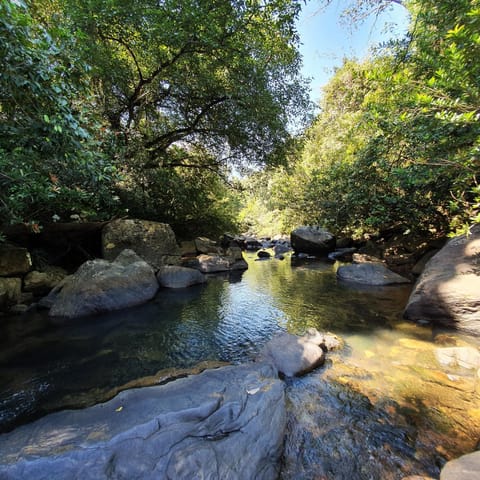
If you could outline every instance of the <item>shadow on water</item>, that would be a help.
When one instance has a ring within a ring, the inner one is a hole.
[[[247,256],[250,268],[242,274],[212,276],[205,285],[178,290],[162,289],[153,301],[142,306],[104,315],[54,323],[45,313],[31,313],[21,317],[3,318],[0,323],[0,431],[6,431],[49,412],[63,408],[76,408],[100,402],[127,383],[141,380],[169,367],[189,367],[204,361],[223,361],[238,363],[251,360],[271,337],[280,330],[302,335],[310,326],[338,334],[346,340],[346,349],[329,356],[327,366],[305,377],[288,381],[289,423],[282,478],[369,479],[396,479],[414,473],[435,476],[442,461],[472,449],[480,437],[480,413],[474,373],[457,368],[447,372],[435,361],[435,349],[439,346],[431,328],[417,326],[401,319],[411,286],[365,288],[339,283],[336,278],[334,264],[318,261],[293,264],[288,259],[259,261],[252,254]]]

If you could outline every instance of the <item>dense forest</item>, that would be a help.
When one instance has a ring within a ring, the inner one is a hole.
[[[325,88],[315,117],[309,100],[307,82],[300,74],[301,60],[296,22],[303,3],[292,0],[84,0],[3,0],[0,5],[0,227],[23,222],[36,232],[47,222],[94,221],[126,216],[168,222],[180,236],[250,229],[260,234],[283,233],[300,224],[320,224],[339,234],[358,236],[394,227],[420,233],[457,231],[479,219],[480,188],[476,178],[480,160],[480,8],[479,0],[405,0],[411,21],[407,36],[378,47],[367,60],[346,59]],[[353,22],[390,7],[393,0],[358,0],[350,2],[346,16]],[[318,0],[319,7],[330,2]]]

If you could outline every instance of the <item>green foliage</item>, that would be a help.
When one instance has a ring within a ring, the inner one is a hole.
[[[399,42],[364,62],[346,61],[326,87],[320,107],[321,111],[308,133],[304,149],[286,179],[288,203],[302,223],[320,223],[335,231],[356,235],[376,232],[396,226],[420,232],[446,232],[460,228],[467,222],[478,221],[479,196],[476,176],[479,170],[480,136],[479,108],[480,90],[479,50],[480,10],[478,1],[433,1],[408,2],[412,15],[412,25],[407,42]],[[286,203],[278,196],[271,201],[275,204]],[[378,6],[381,2],[369,2]]]
[[[105,209],[109,197],[112,180],[116,174],[115,167],[103,156],[94,152],[102,140],[98,134],[96,139],[92,132],[98,126],[89,112],[87,92],[81,80],[87,68],[84,64],[76,61],[73,49],[75,39],[63,36],[54,38],[50,32],[35,23],[26,8],[6,0],[0,4],[0,124],[0,223],[36,220],[47,221],[54,215],[67,219],[71,213],[97,217]]]

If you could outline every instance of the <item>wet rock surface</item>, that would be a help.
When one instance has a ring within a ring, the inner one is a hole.
[[[268,365],[246,365],[211,370],[161,386],[129,390],[121,393],[111,401],[84,410],[59,412],[0,436],[0,478],[23,479],[80,478],[84,479],[133,478],[151,479],[158,478],[186,479],[200,478],[245,479],[277,479],[279,458],[282,450],[285,420],[284,386]]]

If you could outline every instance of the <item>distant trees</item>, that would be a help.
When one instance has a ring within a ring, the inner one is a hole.
[[[476,1],[407,1],[412,20],[408,37],[387,47],[377,56],[364,62],[346,61],[326,87],[320,107],[320,113],[306,135],[305,145],[288,174],[269,175],[269,181],[278,184],[277,193],[271,199],[272,206],[289,204],[289,215],[299,223],[321,223],[336,231],[356,235],[375,232],[395,226],[422,232],[447,232],[479,220],[480,190],[477,181],[480,164],[480,41],[480,4]]]

